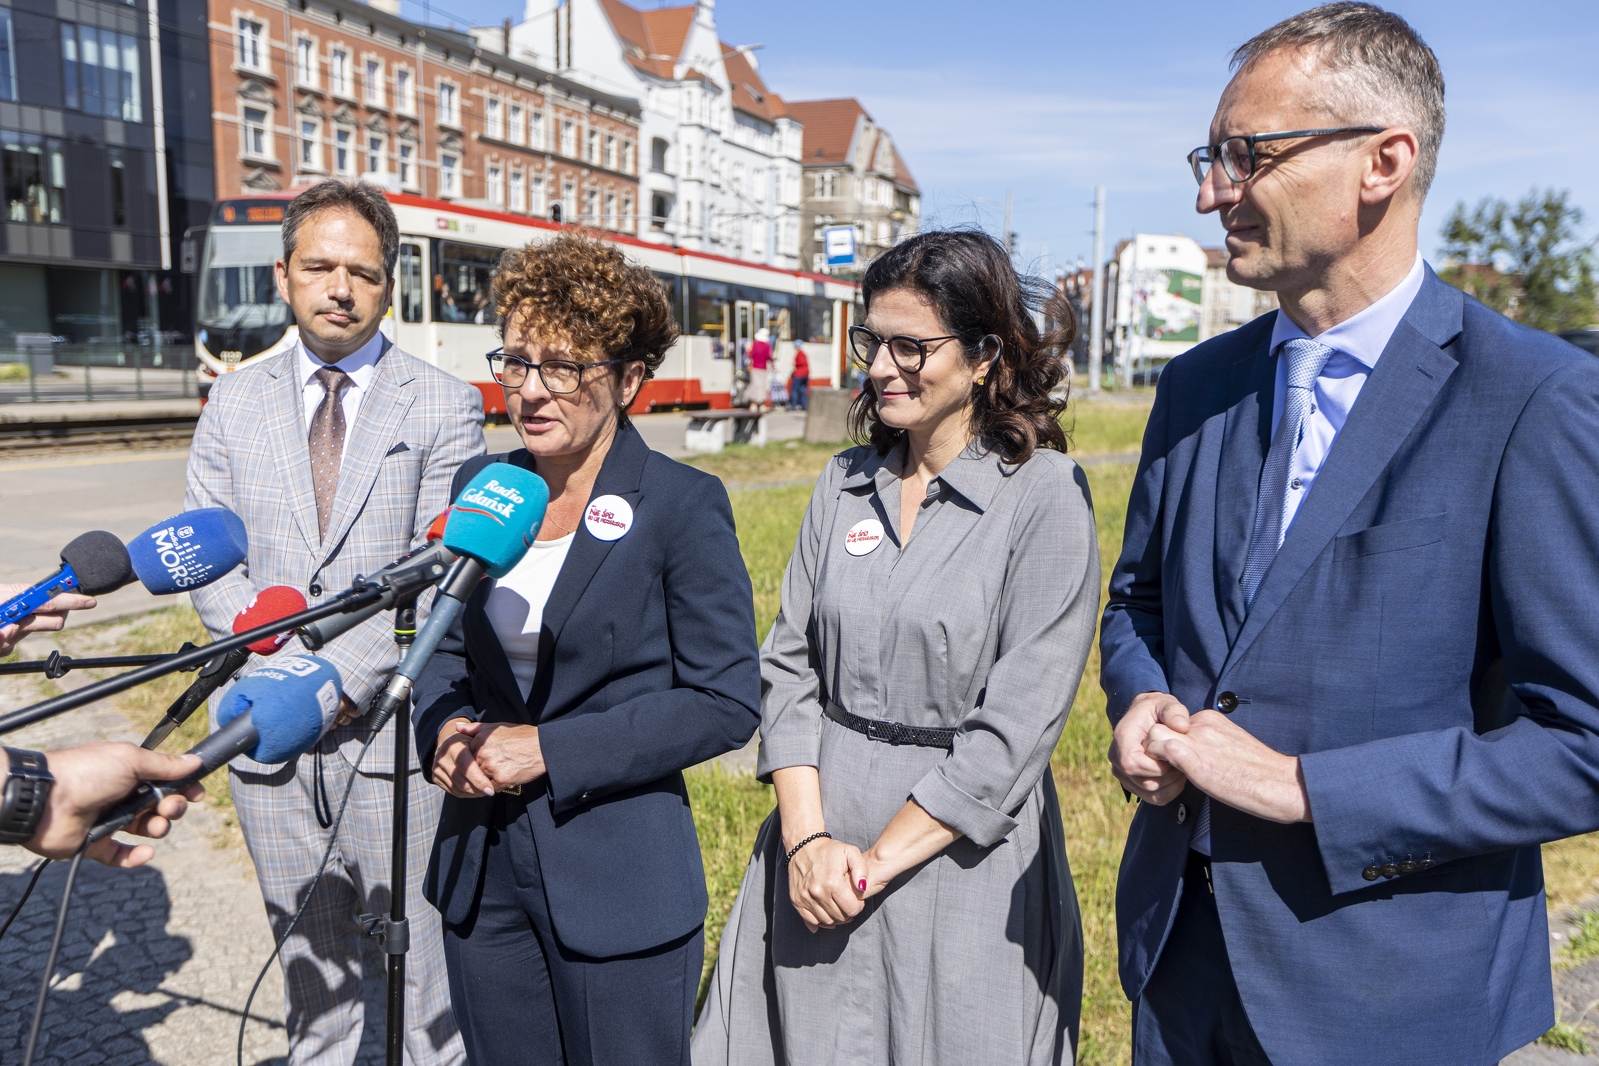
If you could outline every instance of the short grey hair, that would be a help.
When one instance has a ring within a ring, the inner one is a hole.
[[[281,236],[285,263],[289,262],[297,246],[299,229],[309,217],[326,210],[343,209],[352,211],[372,226],[379,236],[386,280],[394,279],[399,247],[399,230],[394,212],[382,192],[369,182],[329,179],[315,184],[294,198],[285,210],[281,226]]]
[[[1437,156],[1445,128],[1444,81],[1436,56],[1404,18],[1369,3],[1344,0],[1319,6],[1276,24],[1238,47],[1232,55],[1233,69],[1241,69],[1282,48],[1311,50],[1320,60],[1322,74],[1312,104],[1342,124],[1409,128],[1419,138],[1418,156],[1412,182],[1419,199],[1424,199],[1436,172]]]

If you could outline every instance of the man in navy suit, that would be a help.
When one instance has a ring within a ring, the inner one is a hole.
[[[1201,213],[1216,212],[1227,231],[1231,279],[1279,294],[1281,310],[1178,357],[1160,378],[1103,624],[1102,651],[1115,776],[1140,800],[1121,868],[1117,903],[1122,983],[1134,1006],[1134,1063],[1493,1063],[1554,1023],[1539,844],[1599,827],[1599,362],[1547,335],[1518,326],[1441,282],[1418,256],[1417,226],[1444,127],[1443,81],[1434,55],[1402,19],[1367,4],[1335,3],[1289,19],[1241,46],[1204,147],[1192,153]]]

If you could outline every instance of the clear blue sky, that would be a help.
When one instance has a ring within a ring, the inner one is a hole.
[[[855,95],[893,135],[922,189],[924,220],[933,225],[979,224],[999,232],[1006,189],[1013,188],[1022,255],[1036,267],[1058,267],[1090,254],[1093,186],[1109,187],[1108,244],[1135,231],[1188,233],[1206,244],[1220,243],[1220,225],[1193,212],[1194,184],[1183,156],[1204,138],[1217,96],[1227,80],[1229,50],[1256,32],[1310,4],[1288,0],[1235,0],[1225,3],[1119,0],[1091,3],[1062,0],[717,0],[717,21],[725,40],[759,45],[762,75],[772,89],[792,99]],[[1443,219],[1456,201],[1524,195],[1532,186],[1565,188],[1588,214],[1587,237],[1599,232],[1599,1],[1582,0],[1395,0],[1389,6],[1408,19],[1439,55],[1447,83],[1448,128],[1422,228],[1423,251],[1432,254]],[[520,15],[520,0],[466,0],[450,9],[482,26]],[[405,0],[405,14],[420,17],[421,3]]]

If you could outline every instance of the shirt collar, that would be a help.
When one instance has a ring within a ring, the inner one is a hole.
[[[1395,288],[1353,316],[1311,339],[1351,356],[1369,369],[1373,368],[1420,290],[1425,279],[1425,266],[1419,252],[1412,268]],[[1274,321],[1270,350],[1275,354],[1286,341],[1310,336],[1285,313],[1279,310]]]
[[[350,378],[354,387],[363,390],[370,386],[377,365],[385,349],[385,338],[380,331],[357,351],[331,365],[345,372]],[[314,383],[316,371],[327,365],[309,352],[301,339],[296,345],[296,349],[302,385],[308,386]]]
[[[934,484],[942,484],[960,495],[981,512],[989,507],[1002,481],[1017,469],[1016,465],[1005,462],[998,451],[979,438],[972,441],[934,480]],[[903,440],[882,457],[872,452],[857,466],[847,474],[842,487],[846,490],[863,488],[869,485],[881,492],[901,477],[895,471],[903,459],[905,445]]]

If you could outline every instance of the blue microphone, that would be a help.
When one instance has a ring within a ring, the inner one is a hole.
[[[248,541],[243,521],[225,508],[204,508],[184,512],[143,532],[127,545],[133,568],[142,584],[154,595],[168,595],[206,585],[230,572],[247,558]]]
[[[104,812],[89,835],[91,843],[123,828],[165,796],[182,790],[242,754],[268,764],[286,763],[309,750],[333,725],[343,693],[341,675],[331,663],[316,656],[298,656],[278,660],[239,679],[225,697],[217,713],[218,729],[186,753],[201,757],[201,768],[178,782],[143,782],[125,800]]]
[[[0,625],[10,625],[21,621],[59,594],[75,590],[88,595],[102,595],[124,587],[135,579],[135,570],[128,550],[115,535],[105,531],[90,531],[74,539],[60,553],[62,565],[54,574],[0,605]]]

